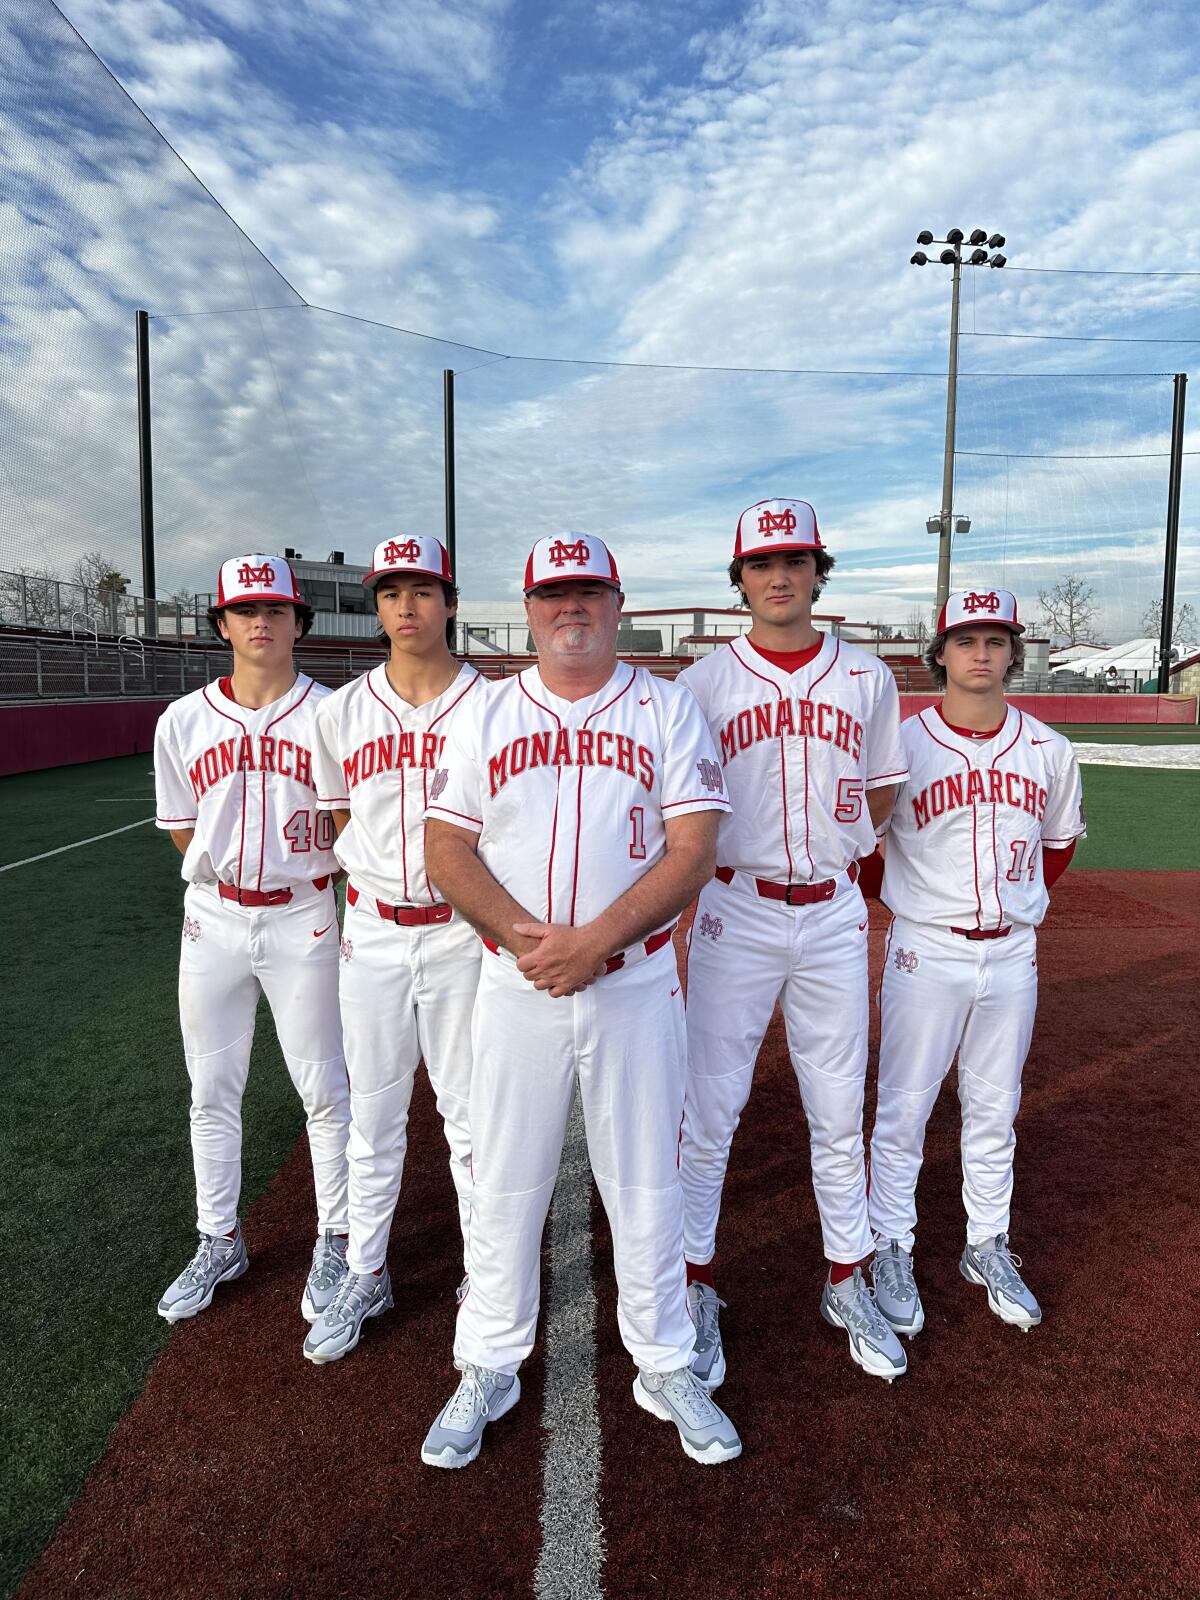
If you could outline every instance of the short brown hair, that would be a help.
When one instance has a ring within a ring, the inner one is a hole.
[[[817,576],[817,580],[812,592],[812,598],[814,602],[819,598],[836,562],[836,557],[823,548],[812,550]],[[743,604],[745,599],[741,584],[741,580],[744,561],[751,557],[735,557],[730,564],[728,574],[730,583],[742,596]],[[753,554],[770,554],[765,551]],[[805,553],[799,551],[783,553]]]
[[[301,638],[305,637],[312,627],[315,615],[313,608],[304,603],[293,603],[296,615],[302,626]],[[209,607],[206,614],[212,635],[222,643],[228,642],[220,632],[219,621],[226,607]],[[253,603],[250,601],[232,601],[230,605]]]
[[[943,665],[936,657],[945,650],[949,633],[941,632],[934,636],[924,652],[923,661],[937,688],[942,691],[946,688],[947,676]],[[1002,681],[1006,686],[1016,673],[1023,671],[1025,659],[1025,649],[1022,635],[1009,630],[1012,640],[1012,659]]]
[[[448,580],[436,578],[442,589],[446,606],[455,606],[455,614],[447,618],[445,633],[447,646],[452,653],[455,649],[456,637],[457,609],[459,598],[459,588]],[[378,616],[377,592],[382,583],[382,578],[380,583],[371,585],[371,594],[376,613]],[[376,640],[381,643],[390,642],[385,630],[380,626],[376,633]]]

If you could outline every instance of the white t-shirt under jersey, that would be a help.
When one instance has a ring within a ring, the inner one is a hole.
[[[605,687],[579,702],[561,699],[547,691],[536,667],[470,695],[447,740],[442,763],[430,787],[428,815],[479,834],[478,854],[494,878],[536,919],[577,926],[592,921],[658,862],[665,850],[665,823],[669,818],[703,810],[729,810],[719,763],[697,703],[676,685],[620,662]]]
[[[315,788],[313,758],[318,707],[331,691],[302,674],[283,698],[254,711],[235,702],[228,677],[169,704],[157,723],[154,750],[158,827],[167,830],[195,829],[180,871],[187,882],[221,882],[259,893],[283,889],[336,871],[332,818],[320,806]]]
[[[720,826],[718,863],[775,883],[827,882],[874,849],[875,835],[864,797],[868,789],[902,782],[907,772],[899,737],[899,699],[895,678],[884,663],[860,649],[826,635],[814,659],[793,673],[772,664],[743,638],[722,646],[684,671],[677,680],[698,700],[720,754],[733,813]]]
[[[483,680],[474,668],[464,664],[449,687],[431,701],[416,708],[395,693],[383,664],[325,698],[317,718],[318,734],[314,766],[320,805],[350,811],[351,819],[334,846],[338,860],[349,873],[355,887],[389,904],[421,905],[439,903],[440,897],[429,883],[424,866],[424,816],[430,787],[447,735],[465,705],[482,690]]]
[[[986,740],[953,731],[935,706],[903,721],[901,733],[910,774],[886,828],[885,865],[881,897],[894,913],[917,922],[976,930],[1015,924],[1036,926],[1043,920],[1049,901],[1042,872],[1042,847],[1064,848],[1085,834],[1080,768],[1070,741],[1041,722],[1010,705],[1000,731]]]

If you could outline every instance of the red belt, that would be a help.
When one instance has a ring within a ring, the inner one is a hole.
[[[290,904],[294,894],[289,888],[272,891],[254,891],[221,882],[217,886],[219,895],[223,899],[236,902],[243,907],[255,908]],[[320,892],[325,890],[330,881],[327,875],[313,880],[313,887]]]
[[[950,931],[969,940],[975,941],[990,940],[1007,937],[1011,931],[1011,925],[993,929],[967,929],[951,926]]]
[[[420,926],[450,922],[454,909],[449,903],[443,903],[427,906],[392,905],[376,899],[375,904],[379,917],[401,926]],[[360,900],[360,893],[352,886],[347,887],[347,901],[353,907]]]
[[[643,953],[637,957],[638,961],[655,953],[669,943],[675,930],[674,925],[653,935],[640,947]],[[630,952],[621,951],[608,958],[604,969],[605,975],[615,972],[626,966]],[[480,934],[481,941],[492,954],[500,954],[499,946]]]
[[[782,884],[771,881],[753,878],[759,897],[780,901],[792,906],[824,902],[832,899],[836,893],[838,878],[807,884]],[[735,876],[734,868],[716,867],[715,877],[724,884],[730,884]],[[846,875],[852,885],[858,878],[858,863],[853,861],[847,870]]]

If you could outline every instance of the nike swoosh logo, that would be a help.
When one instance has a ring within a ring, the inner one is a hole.
[[[671,997],[673,997],[680,992],[680,985],[671,990]]]
[[[867,675],[871,669],[850,669],[849,676]]]
[[[867,926],[867,922],[866,924],[865,920],[863,924],[858,925],[859,931],[863,931]]]
[[[639,700],[639,704],[643,706],[647,705],[651,703],[651,697],[647,697],[647,698]]]
[[[331,929],[336,923],[332,922],[324,928],[320,930],[314,930],[313,933],[314,938],[318,938],[321,937]]]
[[[1038,745],[1049,743],[1051,741],[1047,739],[1031,739],[1031,744]]]

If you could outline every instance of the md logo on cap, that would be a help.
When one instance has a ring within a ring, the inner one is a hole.
[[[787,506],[782,513],[773,512],[769,507],[764,507],[758,521],[758,532],[768,536],[774,533],[790,534],[795,531],[798,522],[792,507]]]
[[[569,562],[586,568],[591,558],[591,550],[582,535],[572,543],[566,543],[561,538],[554,541],[547,550],[547,558],[551,565],[561,569]]]
[[[247,562],[243,562],[239,567],[237,573],[238,583],[246,587],[254,585],[269,586],[275,583],[275,570],[269,562],[265,562],[260,566],[256,567]]]
[[[998,594],[992,591],[982,594],[971,591],[963,596],[962,605],[964,611],[973,614],[980,611],[984,611],[994,615],[1000,611],[1000,599]]]
[[[409,538],[403,545],[397,544],[395,540],[388,541],[383,547],[383,560],[387,563],[413,563],[420,559],[421,552],[420,543],[414,538]]]
[[[1018,633],[1026,631],[1019,619],[1015,594],[1006,589],[964,591],[948,596],[939,615],[935,631],[940,634],[956,628],[992,621]]]

